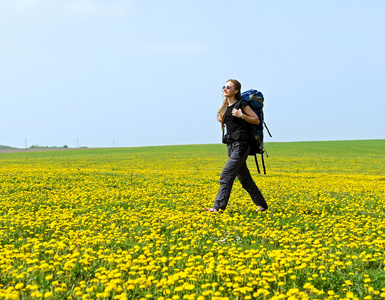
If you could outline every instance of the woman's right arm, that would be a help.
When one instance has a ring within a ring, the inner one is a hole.
[[[222,119],[219,114],[217,114],[217,118],[219,122],[222,122]]]

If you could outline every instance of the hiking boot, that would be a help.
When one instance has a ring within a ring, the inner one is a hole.
[[[205,208],[202,210],[212,212],[217,212],[219,211],[214,208]]]
[[[256,210],[256,212],[262,212],[267,210],[269,208],[265,208],[261,206],[258,206]]]

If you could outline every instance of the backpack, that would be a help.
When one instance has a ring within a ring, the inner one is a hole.
[[[254,90],[247,90],[241,94],[241,101],[237,101],[234,108],[239,109],[240,105],[242,101],[246,101],[248,105],[255,112],[258,117],[260,121],[259,125],[256,125],[245,122],[246,130],[249,132],[250,136],[249,142],[250,150],[249,156],[254,156],[257,168],[260,174],[260,170],[256,154],[261,154],[263,169],[265,175],[266,173],[264,158],[264,152],[268,158],[267,153],[264,148],[264,140],[263,127],[265,127],[271,138],[272,136],[264,120],[263,108],[264,104],[264,99],[263,95],[260,91]]]

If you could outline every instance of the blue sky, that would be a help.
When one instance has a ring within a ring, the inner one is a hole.
[[[221,143],[221,131],[215,115],[222,102],[221,87],[227,79],[234,78],[242,82],[242,90],[259,89],[265,96],[265,120],[274,136],[265,138],[267,142],[363,139],[385,139],[384,105],[385,59],[385,1],[364,1],[347,0],[335,1],[200,1],[177,1],[69,0],[63,1],[41,0],[0,0],[0,97],[1,101],[0,124],[0,144],[19,147],[34,145],[49,146],[125,147],[159,145]]]

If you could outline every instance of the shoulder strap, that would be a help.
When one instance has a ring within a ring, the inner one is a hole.
[[[238,99],[240,100],[236,100],[238,101],[236,102],[234,107],[235,109],[239,109],[241,105],[242,101],[246,101],[242,99]]]

